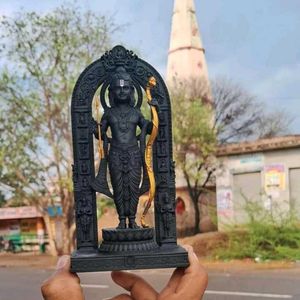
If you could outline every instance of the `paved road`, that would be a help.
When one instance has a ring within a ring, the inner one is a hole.
[[[209,285],[204,300],[266,300],[287,299],[300,300],[300,274],[299,269],[293,269],[289,270],[266,271],[236,272],[225,273],[217,272],[209,272]],[[40,283],[49,276],[52,272],[49,270],[18,268],[0,268],[0,300],[29,300],[42,299],[39,290]],[[106,299],[123,291],[111,281],[109,271],[102,273],[88,273],[80,275],[86,297],[86,300],[99,300]],[[170,276],[171,270],[148,270],[146,271],[137,271],[136,273],[140,274],[156,288],[159,290],[164,286]]]

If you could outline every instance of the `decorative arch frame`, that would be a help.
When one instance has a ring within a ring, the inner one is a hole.
[[[119,45],[106,52],[101,58],[92,63],[82,72],[77,81],[73,93],[71,106],[73,149],[74,160],[73,169],[73,178],[75,205],[76,233],[77,241],[77,253],[87,254],[98,252],[98,235],[96,205],[96,193],[90,184],[95,177],[93,133],[92,120],[92,100],[99,87],[105,83],[118,66],[123,66],[131,76],[134,82],[139,85],[145,90],[149,77],[155,76],[157,83],[151,95],[159,101],[159,126],[158,135],[153,147],[153,166],[156,182],[156,193],[154,202],[155,212],[155,231],[156,241],[159,246],[177,244],[176,233],[175,200],[175,162],[173,161],[172,140],[171,105],[168,90],[160,74],[149,64],[130,51]]]

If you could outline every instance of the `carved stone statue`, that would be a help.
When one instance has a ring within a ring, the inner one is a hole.
[[[171,103],[166,85],[158,72],[149,64],[130,51],[121,46],[116,46],[90,65],[80,74],[73,91],[71,108],[72,118],[72,131],[74,156],[73,175],[76,227],[76,249],[71,257],[71,272],[84,272],[133,269],[186,267],[188,263],[188,253],[177,244],[176,234],[175,197],[175,164],[173,160],[172,145]],[[97,217],[96,196],[97,192],[113,199],[118,213],[119,221],[117,228],[99,228]],[[148,191],[148,199],[140,221],[141,227],[137,224],[136,217],[139,197]],[[153,228],[144,223],[146,214],[152,204],[154,208]],[[151,112],[151,121],[145,119],[140,109],[144,99],[149,104],[148,108]],[[95,141],[97,145],[100,161],[98,170],[95,170]],[[102,230],[102,240],[98,241],[98,230]],[[93,107],[96,103],[97,116],[93,116]],[[100,110],[104,113],[100,119]]]
[[[109,82],[109,91],[110,107],[106,108],[102,117],[100,127],[101,133],[101,137],[104,147],[104,157],[108,158],[110,178],[113,189],[113,197],[119,218],[119,224],[116,229],[125,229],[127,226],[126,219],[128,219],[128,228],[139,228],[135,221],[139,197],[144,191],[139,188],[142,174],[142,168],[145,172],[145,162],[144,158],[145,148],[145,137],[147,132],[151,132],[152,127],[152,123],[146,120],[139,109],[135,107],[134,88],[132,80],[130,76],[123,67],[119,67],[112,76]],[[107,181],[102,179],[106,173],[106,167],[100,170],[93,184],[95,190],[101,192],[108,187]],[[94,120],[94,135],[99,139],[98,126]],[[147,173],[143,172],[144,182],[143,187],[147,186]],[[157,105],[157,101],[153,98],[150,105]],[[111,131],[111,139],[107,135],[107,131],[109,127]],[[141,130],[141,134],[136,136],[138,126]]]

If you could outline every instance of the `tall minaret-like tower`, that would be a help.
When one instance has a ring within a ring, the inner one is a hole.
[[[200,80],[204,79],[208,82],[208,74],[205,56],[205,51],[203,47],[197,22],[195,11],[194,0],[174,0],[174,8],[172,20],[172,26],[168,59],[166,80],[169,87],[171,87],[175,83],[183,83],[192,79]]]

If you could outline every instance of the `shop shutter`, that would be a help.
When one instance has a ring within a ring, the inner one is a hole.
[[[300,168],[294,168],[289,170],[289,179],[290,199],[290,205],[291,209],[299,219],[300,217]]]
[[[261,195],[261,172],[248,172],[250,173],[234,174],[233,177],[233,196],[234,210],[235,224],[242,224],[247,222],[249,218],[249,213],[246,213],[247,203],[250,202],[260,201]]]

